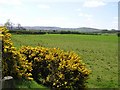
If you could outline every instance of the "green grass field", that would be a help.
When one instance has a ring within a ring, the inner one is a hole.
[[[21,47],[23,45],[36,46],[53,47],[59,48],[64,50],[67,51],[73,51],[77,53],[92,71],[92,73],[90,76],[87,84],[89,88],[117,88],[118,86],[118,37],[115,35],[85,35],[65,34],[59,35],[61,34],[54,34],[36,35],[19,35],[13,34],[12,37],[14,44],[17,48]]]

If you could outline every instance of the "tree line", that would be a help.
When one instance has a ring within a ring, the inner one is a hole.
[[[90,35],[97,35],[106,34],[110,34],[114,33],[118,35],[119,37],[120,35],[120,31],[114,30],[115,29],[109,30],[107,30],[107,29],[96,32],[83,32],[77,31],[71,30],[73,31],[67,30],[27,30],[26,28],[22,27],[20,23],[17,24],[17,26],[13,26],[16,25],[10,21],[10,19],[8,19],[8,21],[3,25],[7,27],[7,29],[11,30],[9,31],[10,33],[23,34],[75,34]]]

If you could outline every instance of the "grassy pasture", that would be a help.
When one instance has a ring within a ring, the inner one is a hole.
[[[52,47],[52,48],[54,47],[69,51],[73,51],[77,53],[83,60],[92,71],[92,75],[91,73],[90,78],[88,81],[88,87],[91,88],[117,88],[118,86],[118,37],[115,35],[86,35],[64,34],[54,34],[36,35],[22,35],[13,34],[12,36],[12,40],[17,48],[21,47],[22,45],[37,46]]]

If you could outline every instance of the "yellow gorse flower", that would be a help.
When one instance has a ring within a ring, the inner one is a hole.
[[[2,46],[4,54],[2,55],[8,55],[8,57],[4,57],[2,61],[3,63],[3,76],[10,75],[14,76],[14,77],[19,79],[24,78],[24,79],[33,80],[32,76],[34,77],[43,84],[50,85],[52,85],[49,87],[56,88],[61,88],[65,87],[68,88],[76,86],[80,86],[78,87],[84,86],[84,82],[90,73],[91,72],[90,70],[86,68],[86,66],[82,61],[80,57],[74,52],[66,52],[63,50],[58,49],[60,48],[50,48],[40,47],[38,46],[34,48],[35,47],[27,46],[23,46],[18,50],[14,47],[10,37],[11,37],[11,34],[9,34],[7,29],[4,27],[0,27],[0,31],[2,31],[2,33],[0,33],[1,36],[2,34],[3,48]],[[14,65],[8,65],[10,64],[6,62],[8,61],[10,62]],[[81,82],[82,83],[77,83],[77,82]],[[11,71],[10,73],[8,72]]]

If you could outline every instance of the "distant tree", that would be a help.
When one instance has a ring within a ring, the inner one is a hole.
[[[21,24],[19,23],[18,22],[17,27],[20,31],[21,27]]]
[[[10,27],[10,19],[8,19],[6,23],[5,22],[4,26],[9,27]]]
[[[53,30],[53,32],[56,32],[56,30]]]
[[[14,25],[10,20],[9,18],[6,23],[3,25],[6,26],[8,29],[12,30],[13,29],[13,25]]]
[[[105,30],[101,30],[104,31],[109,31],[107,29],[103,29]]]
[[[115,31],[115,29],[111,29],[111,31]]]

